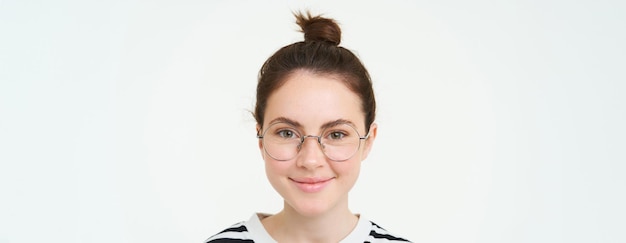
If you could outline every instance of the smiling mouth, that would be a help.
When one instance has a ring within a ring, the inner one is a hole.
[[[289,178],[293,181],[297,183],[312,184],[325,182],[330,180],[333,179],[332,177],[330,178],[301,178],[299,179]]]
[[[321,191],[334,179],[334,177],[332,178],[323,179],[319,178],[304,178],[298,179],[288,178],[294,183],[297,188],[306,193],[313,193]]]

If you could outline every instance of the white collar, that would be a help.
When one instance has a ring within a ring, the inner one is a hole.
[[[266,230],[261,222],[261,219],[272,215],[263,213],[254,213],[250,218],[245,224],[246,227],[251,236],[252,239],[259,242],[278,242],[274,240]],[[371,223],[363,217],[358,214],[356,215],[359,219],[356,226],[348,236],[339,242],[345,243],[352,242],[365,242],[370,232],[371,228]]]

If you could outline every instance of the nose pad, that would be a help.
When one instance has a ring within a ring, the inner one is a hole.
[[[301,141],[297,147],[297,148],[299,152],[302,148],[306,139],[310,138],[314,138],[316,139],[315,142],[320,146],[318,147],[322,149],[323,152],[324,147],[322,143],[321,142],[321,138],[318,136],[307,135],[307,136],[302,137]]]
[[[320,136],[313,136],[309,135],[302,138],[302,141],[298,147],[298,158],[297,160],[300,165],[311,168],[315,167],[320,164],[320,162],[324,160],[325,155],[323,150],[323,146],[320,142]],[[315,138],[315,144],[311,144],[308,146],[314,146],[313,148],[309,148],[304,151],[302,151],[304,144],[308,138]]]

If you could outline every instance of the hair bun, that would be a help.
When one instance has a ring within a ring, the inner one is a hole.
[[[316,41],[322,41],[330,43],[336,46],[338,46],[341,40],[341,31],[337,23],[332,19],[321,17],[320,15],[312,16],[310,12],[307,12],[306,15],[300,12],[294,14],[296,18],[296,22],[301,28],[301,30],[304,34],[305,42]]]

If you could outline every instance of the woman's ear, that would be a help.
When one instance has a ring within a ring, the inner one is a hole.
[[[376,123],[372,123],[370,126],[368,137],[364,142],[364,150],[363,148],[361,159],[364,160],[366,159],[372,147],[377,135],[377,129],[378,127]]]
[[[257,124],[256,125],[256,135],[259,136],[261,135],[262,131],[261,125]],[[258,139],[258,145],[261,150],[263,149],[262,139]]]
[[[265,159],[265,155],[263,146],[262,139],[257,139],[258,141],[258,146],[259,148],[263,159]],[[258,136],[262,135],[262,129],[261,125],[257,124],[256,127],[256,132],[257,136]]]

